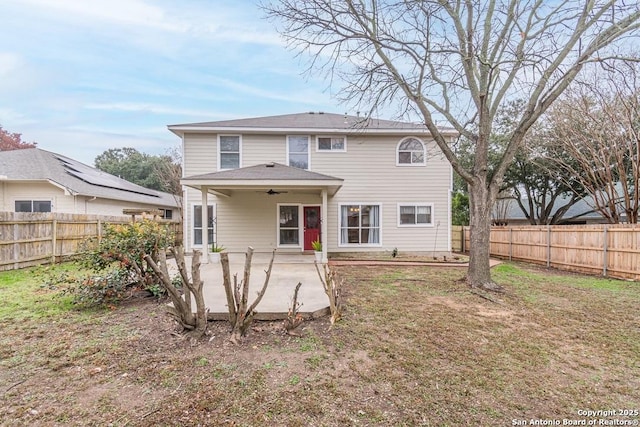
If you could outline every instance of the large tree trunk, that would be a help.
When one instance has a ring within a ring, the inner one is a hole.
[[[468,186],[469,195],[470,213],[470,253],[469,268],[467,274],[467,282],[471,287],[495,291],[499,291],[503,289],[491,280],[490,266],[490,245],[491,213],[495,199],[487,187],[483,182]]]

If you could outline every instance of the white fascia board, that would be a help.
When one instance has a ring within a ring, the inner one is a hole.
[[[268,127],[264,128],[254,127],[214,127],[192,126],[171,126],[167,128],[180,137],[186,133],[222,133],[231,132],[245,134],[311,134],[315,135],[320,134],[377,135],[422,135],[426,134],[431,135],[427,128],[370,129],[320,128],[272,128]],[[440,132],[445,135],[457,135],[458,133],[452,129],[444,129]]]
[[[281,190],[291,189],[292,190],[310,190],[319,191],[326,189],[329,195],[333,196],[343,185],[343,181],[339,180],[264,180],[260,181],[252,180],[190,180],[181,180],[182,185],[199,190],[203,187],[207,187],[210,191],[219,192],[226,196],[225,190],[266,190],[270,189]]]
[[[301,188],[316,188],[320,189],[329,186],[342,186],[343,180],[254,180],[217,180],[195,179],[183,179],[180,183],[190,186],[205,186],[220,189],[265,188],[278,187]]]
[[[79,193],[52,180],[48,179],[48,183],[63,190],[65,193],[65,195],[69,195],[74,196],[78,195]]]

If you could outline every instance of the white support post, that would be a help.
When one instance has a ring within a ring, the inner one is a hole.
[[[322,250],[322,263],[328,263],[327,246],[327,235],[328,237],[327,228],[327,214],[328,210],[327,205],[327,190],[322,188],[321,193],[322,200],[321,217],[321,228]]]
[[[208,187],[202,185],[201,190],[201,199],[202,207],[201,211],[202,231],[202,254],[201,263],[207,264],[209,262],[208,249],[209,244],[208,239]]]

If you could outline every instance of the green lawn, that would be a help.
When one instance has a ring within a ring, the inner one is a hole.
[[[398,267],[344,266],[337,271],[345,281],[343,320],[329,331],[326,319],[306,323],[302,338],[283,335],[281,322],[258,322],[242,346],[229,345],[227,323],[211,323],[207,341],[193,344],[176,336],[162,305],[152,299],[131,300],[114,310],[77,311],[66,296],[42,284],[48,275],[39,270],[0,273],[0,425],[108,425],[119,426],[174,425],[401,426],[516,425],[521,420],[626,419],[618,416],[587,418],[578,411],[640,409],[640,284],[564,273],[508,262],[493,269],[494,279],[506,288],[506,294],[492,296],[497,304],[470,293],[463,280],[464,270],[458,267]]]

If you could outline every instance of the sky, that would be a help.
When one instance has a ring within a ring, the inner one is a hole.
[[[332,98],[326,79],[306,73],[307,59],[290,50],[253,0],[1,0],[0,8],[0,125],[9,132],[21,133],[25,142],[37,142],[39,148],[55,152],[92,165],[96,156],[111,148],[133,147],[148,154],[165,154],[180,145],[179,138],[167,130],[167,125],[314,111],[345,113],[345,107]]]

